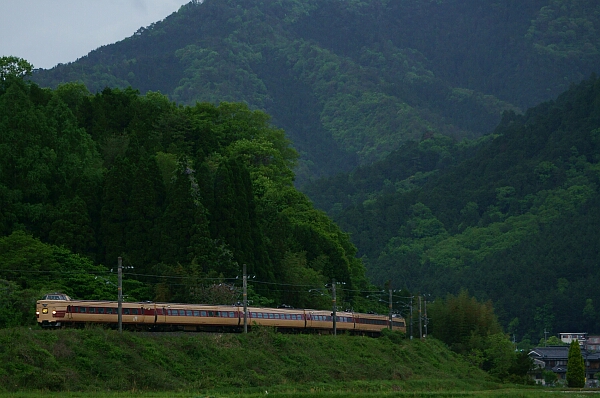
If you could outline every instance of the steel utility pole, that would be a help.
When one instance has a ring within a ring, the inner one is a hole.
[[[243,297],[244,319],[244,333],[247,333],[248,329],[247,324],[247,277],[246,264],[243,264]]]
[[[392,289],[389,289],[389,329],[392,330],[393,328],[392,308]]]
[[[427,307],[427,301],[425,298],[424,303],[424,324],[425,332],[424,336],[426,339],[428,332],[428,326]]]
[[[413,337],[413,302],[414,296],[411,296],[410,299],[410,338],[412,341]]]
[[[334,277],[332,280],[332,301],[333,311],[332,315],[333,321],[333,334],[336,335],[337,333],[337,328],[336,319],[337,315],[336,310],[336,282]]]
[[[419,294],[418,299],[418,306],[419,318],[419,336],[420,340],[423,336],[422,329],[422,314],[421,301],[421,297]]]
[[[118,257],[118,329],[121,334],[122,330],[122,302],[123,298],[122,291],[122,257]]]

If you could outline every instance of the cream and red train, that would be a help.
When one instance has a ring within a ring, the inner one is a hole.
[[[138,330],[171,331],[175,330],[188,331],[227,331],[238,332],[243,330],[244,320],[243,306],[235,306],[169,303],[142,302],[122,302],[122,328]],[[85,325],[90,324],[100,324],[116,327],[118,323],[118,301],[73,300],[64,293],[46,294],[43,299],[37,301],[36,308],[37,323],[43,328],[53,328]],[[316,332],[329,333],[333,332],[333,319],[331,311],[305,309],[248,307],[247,325],[250,329],[254,325],[274,326],[280,331],[299,332]],[[336,312],[336,331],[375,335],[380,333],[382,329],[390,328],[390,320],[383,315],[348,312]],[[391,329],[406,332],[405,323],[403,318],[393,317]]]

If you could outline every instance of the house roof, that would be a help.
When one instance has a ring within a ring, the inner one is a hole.
[[[568,356],[569,346],[548,346],[546,347],[537,347],[530,351],[528,355],[534,359],[547,360],[567,360]],[[582,349],[581,351],[582,357],[589,361],[600,361],[600,352],[592,352]]]
[[[545,347],[537,347],[530,351],[529,356],[535,358],[550,360],[555,359],[557,360],[562,359],[567,359],[568,357],[569,346],[549,346]]]

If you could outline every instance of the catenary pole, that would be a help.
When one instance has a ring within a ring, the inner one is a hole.
[[[336,320],[337,316],[336,311],[336,281],[334,277],[332,280],[332,303],[333,311],[332,315],[333,321],[333,334],[336,335],[337,333],[337,327]]]
[[[122,331],[122,303],[123,299],[122,290],[122,257],[118,257],[118,312],[118,329],[121,334]]]
[[[393,328],[393,324],[392,319],[393,321],[392,314],[393,307],[392,300],[392,289],[389,289],[389,329],[392,330]]]
[[[244,318],[244,333],[247,333],[248,329],[247,320],[247,271],[246,264],[243,264],[243,296]]]
[[[419,336],[420,340],[423,336],[422,329],[422,306],[421,295],[419,295],[418,298],[418,303],[419,321]]]

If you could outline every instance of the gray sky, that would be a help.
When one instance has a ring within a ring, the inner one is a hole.
[[[50,68],[59,63],[66,63],[74,61],[78,58],[103,45],[114,43],[132,35],[141,27],[162,20],[191,0],[0,0],[0,56],[13,55],[27,60],[37,68]]]

